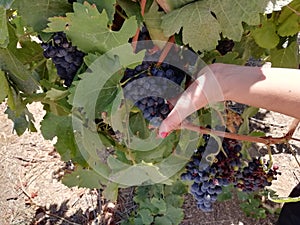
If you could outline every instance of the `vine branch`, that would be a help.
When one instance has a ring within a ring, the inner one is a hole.
[[[289,140],[292,139],[291,135],[292,136],[299,122],[295,119],[292,124],[291,128],[287,134],[285,136],[281,137],[276,137],[276,138],[271,136],[263,137],[257,137],[238,134],[215,130],[199,126],[186,122],[182,123],[182,128],[197,132],[204,134],[212,134],[226,138],[233,139],[241,141],[246,141],[251,142],[262,143],[267,145],[274,144],[278,144],[285,143]]]
[[[289,130],[285,136],[287,138],[290,140],[292,137],[297,127],[300,122],[300,120],[296,119],[294,119],[291,124],[289,128]]]

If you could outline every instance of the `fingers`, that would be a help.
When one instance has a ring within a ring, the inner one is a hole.
[[[162,123],[159,129],[159,136],[163,138],[167,136],[172,130],[180,129],[181,124],[185,119],[189,115],[208,104],[224,100],[223,92],[221,87],[218,81],[211,70],[207,67],[200,71],[202,75],[197,78],[182,94],[178,99],[173,99],[176,103],[174,107],[166,119]]]
[[[182,94],[178,99],[173,99],[175,103],[174,107],[168,116],[162,123],[159,130],[159,136],[163,138],[169,133],[173,130],[179,129],[181,124],[185,118],[202,107],[206,104],[206,101],[201,91],[203,89],[201,84],[200,86],[198,82],[193,82],[195,83],[191,84],[189,88],[184,92]]]

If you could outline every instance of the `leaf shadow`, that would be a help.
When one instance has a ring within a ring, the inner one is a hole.
[[[88,208],[84,211],[80,208],[70,214],[67,212],[72,211],[70,206],[68,206],[69,199],[65,201],[63,201],[60,205],[56,204],[52,204],[48,207],[47,208],[43,206],[36,209],[34,218],[32,218],[30,225],[86,225],[91,224],[92,221],[94,224],[98,224],[100,225],[102,223],[98,223],[97,218],[100,211],[98,205],[97,206],[92,208]]]

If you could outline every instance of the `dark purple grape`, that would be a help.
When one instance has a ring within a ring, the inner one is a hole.
[[[53,35],[52,40],[48,43],[42,43],[41,46],[44,50],[44,57],[52,60],[56,67],[58,76],[64,80],[64,84],[69,87],[71,85],[74,78],[77,72],[83,63],[83,58],[85,54],[79,50],[68,41],[65,33],[61,32],[58,32]]]

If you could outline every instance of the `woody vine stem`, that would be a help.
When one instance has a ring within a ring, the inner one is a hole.
[[[291,124],[289,128],[289,130],[284,136],[280,137],[276,137],[276,138],[271,136],[263,137],[256,137],[238,134],[220,131],[215,130],[195,125],[187,122],[183,122],[182,127],[181,125],[182,128],[190,130],[204,134],[212,134],[226,138],[235,139],[235,140],[252,142],[261,143],[266,144],[264,145],[277,144],[286,143],[291,140],[300,141],[299,139],[295,138],[292,137],[297,127],[300,122],[300,120],[296,119],[294,119]]]

